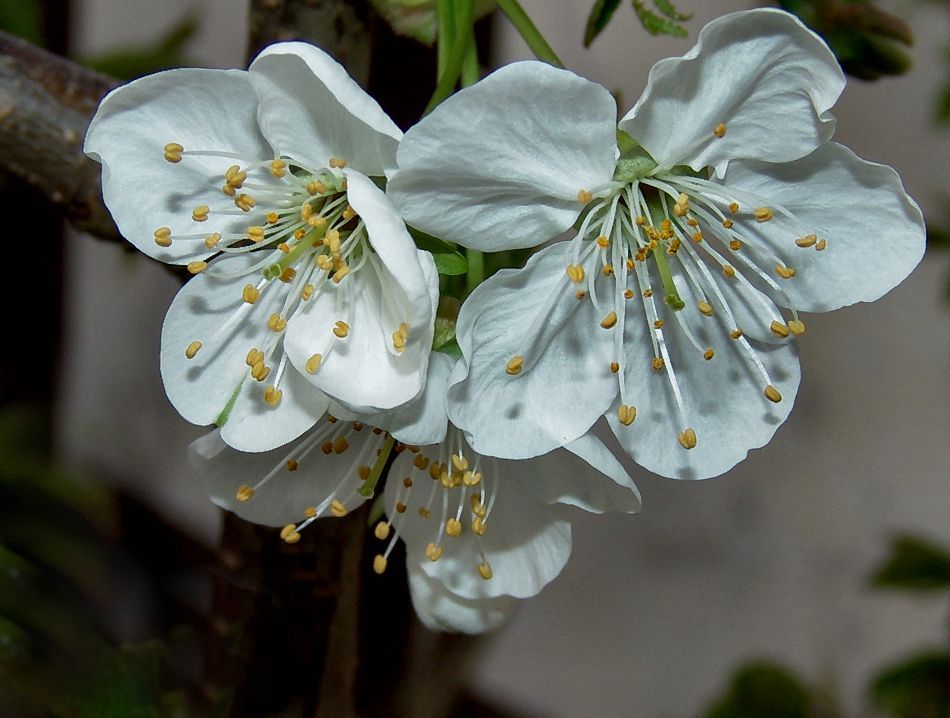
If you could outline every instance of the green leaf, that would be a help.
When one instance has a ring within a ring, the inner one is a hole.
[[[950,552],[917,537],[904,534],[892,540],[890,554],[872,577],[871,584],[876,587],[912,590],[950,589]]]
[[[436,351],[442,350],[447,345],[456,341],[455,328],[455,321],[443,317],[437,316],[435,322],[435,328],[432,345],[432,349]]]
[[[652,35],[666,35],[684,38],[688,36],[687,30],[677,22],[672,19],[660,15],[645,6],[643,0],[633,0],[633,7],[644,29]],[[654,0],[655,4],[659,6],[658,0]]]
[[[886,670],[877,676],[869,688],[872,702],[883,714],[892,718],[946,718],[950,713],[950,653],[939,651],[920,654]]]
[[[198,28],[197,19],[193,16],[187,16],[156,41],[143,47],[138,46],[121,48],[85,59],[84,64],[100,72],[122,79],[131,79],[162,70],[185,66],[193,65],[184,54],[184,46],[195,34]]]
[[[704,713],[704,718],[803,718],[808,717],[810,700],[808,690],[798,677],[781,665],[765,661],[748,663],[739,669],[733,676],[725,695]]]
[[[10,2],[0,3],[0,30],[6,31],[39,46],[43,44],[42,31],[42,4],[36,0],[20,0],[16,2]]]
[[[653,0],[654,4],[661,13],[671,20],[683,22],[689,20],[693,17],[693,13],[683,13],[677,10],[676,8],[670,0]]]
[[[448,276],[464,275],[467,271],[468,265],[466,258],[458,252],[448,252],[444,253],[433,254],[438,273]]]
[[[596,0],[588,18],[585,30],[583,43],[585,47],[589,47],[595,38],[604,30],[611,19],[614,13],[620,4],[621,0]]]

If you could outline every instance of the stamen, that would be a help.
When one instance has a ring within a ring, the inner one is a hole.
[[[171,163],[179,163],[182,159],[183,146],[177,143],[168,143],[163,147],[164,157],[165,160]]]
[[[249,304],[255,304],[259,299],[262,293],[256,287],[250,284],[244,286],[242,294],[243,301]]]
[[[609,329],[615,326],[617,322],[617,313],[614,311],[610,311],[604,318],[600,323],[600,326],[605,329]]]
[[[199,205],[193,209],[192,216],[193,221],[198,222],[203,222],[207,220],[209,216],[210,209],[208,205]]]
[[[629,405],[621,404],[618,408],[618,419],[623,425],[628,426],[634,422],[637,412],[635,407]]]
[[[758,207],[753,210],[753,214],[755,221],[762,223],[770,220],[774,217],[772,210],[766,207]]]
[[[345,321],[340,320],[336,322],[334,327],[332,331],[335,336],[341,339],[347,337],[349,332],[349,326]]]
[[[810,247],[816,244],[818,240],[816,235],[812,234],[800,238],[795,240],[795,244],[800,247],[805,248]]]
[[[770,384],[765,387],[764,392],[765,397],[770,401],[774,403],[778,403],[782,401],[782,396],[780,393],[773,385]]]
[[[770,325],[771,331],[777,335],[784,338],[788,336],[790,331],[788,326],[780,322],[776,321],[772,321]]]
[[[201,348],[202,346],[202,342],[195,340],[188,344],[185,351],[185,355],[188,360],[193,359]]]
[[[236,499],[240,502],[245,502],[249,500],[253,497],[255,492],[253,488],[245,484],[243,484],[237,489],[236,494]]]
[[[278,406],[282,398],[282,390],[278,389],[275,386],[271,385],[265,389],[263,397],[265,402],[272,407]]]
[[[592,200],[593,196],[592,193],[585,189],[580,189],[577,194],[577,200],[579,204],[584,205],[588,204]]]
[[[208,266],[207,262],[203,261],[194,261],[187,264],[186,267],[188,272],[194,275],[203,272]]]
[[[790,279],[795,276],[796,270],[792,268],[782,265],[778,265],[774,268],[777,275],[784,279]]]
[[[689,450],[694,448],[697,444],[697,437],[695,431],[691,428],[686,428],[678,437],[678,441],[683,448]]]
[[[172,243],[170,227],[160,227],[154,231],[154,240],[156,245],[163,247],[169,247]]]
[[[477,569],[480,576],[485,580],[490,580],[493,575],[492,568],[488,562],[482,562],[477,565]]]
[[[306,362],[305,367],[307,373],[311,374],[315,374],[319,368],[323,358],[321,354],[317,353],[312,355]]]
[[[713,133],[717,138],[721,139],[725,136],[727,129],[726,124],[720,123],[714,128]]]
[[[788,322],[787,324],[790,331],[797,336],[799,336],[805,333],[805,327],[804,323],[800,320],[796,319]]]
[[[524,361],[523,357],[520,355],[515,355],[507,362],[506,369],[506,373],[513,376],[521,373],[523,367]]]

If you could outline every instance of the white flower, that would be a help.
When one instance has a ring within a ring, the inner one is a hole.
[[[192,462],[207,480],[215,503],[249,520],[281,527],[283,539],[295,543],[309,524],[325,515],[342,516],[371,496],[394,437],[404,442],[391,466],[384,495],[387,517],[375,526],[375,535],[383,544],[374,562],[375,571],[382,573],[399,537],[405,541],[411,595],[419,617],[432,629],[475,633],[496,627],[508,616],[517,599],[535,595],[562,570],[571,550],[571,523],[559,503],[599,513],[609,510],[639,511],[639,493],[619,463],[600,442],[589,434],[550,454],[522,462],[481,457],[470,449],[461,432],[446,422],[445,397],[453,361],[442,353],[433,353],[426,387],[419,399],[403,409],[372,417],[378,428],[334,417],[291,445],[268,453],[246,454],[232,450],[214,432],[192,444]]]
[[[859,159],[848,149],[829,141],[835,123],[827,112],[844,88],[844,77],[825,44],[790,15],[773,9],[728,14],[706,26],[690,53],[655,65],[642,98],[622,120],[619,152],[615,102],[605,89],[566,71],[533,62],[511,64],[445,102],[406,135],[397,154],[398,170],[387,191],[408,222],[427,232],[478,250],[493,251],[536,246],[575,226],[576,236],[541,249],[521,271],[504,270],[478,287],[462,307],[456,332],[470,372],[456,375],[448,412],[478,452],[517,459],[543,453],[581,436],[604,414],[622,445],[644,467],[669,477],[704,478],[722,473],[769,439],[789,413],[800,379],[794,338],[806,329],[798,312],[824,311],[880,297],[906,277],[923,255],[924,231],[921,213],[892,169]]]
[[[431,341],[439,286],[432,256],[417,250],[398,215],[371,179],[390,170],[401,133],[383,111],[326,53],[304,43],[283,43],[266,48],[246,71],[186,69],[153,74],[113,91],[103,101],[87,133],[85,151],[103,164],[103,196],[122,233],[139,249],[162,262],[186,265],[195,276],[178,294],[167,314],[162,337],[162,373],[169,399],[186,419],[197,424],[223,423],[222,436],[231,445],[249,451],[266,451],[301,435],[325,412],[331,397],[354,408],[387,409],[409,402],[422,389]]]

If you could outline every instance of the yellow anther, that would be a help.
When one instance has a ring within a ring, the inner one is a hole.
[[[607,248],[609,245],[609,240],[607,236],[601,235],[596,240],[599,247],[603,248]]]
[[[697,227],[699,223],[696,219],[691,217],[687,219],[687,225],[693,228]]]
[[[240,502],[245,502],[249,500],[254,496],[255,492],[253,488],[245,484],[243,484],[237,489],[236,494],[236,499]]]
[[[288,321],[279,315],[281,314],[274,313],[269,316],[267,324],[268,328],[275,332],[282,332],[286,327]]]
[[[276,212],[270,211],[266,216],[266,222],[270,224],[276,224],[279,220],[279,216]]]
[[[329,168],[337,168],[341,169],[347,166],[347,161],[343,159],[333,158],[329,158]]]
[[[628,288],[628,289],[624,290],[623,296],[628,300],[633,298],[635,294],[633,290]]]
[[[342,214],[343,221],[348,221],[356,217],[356,213],[349,204],[344,210]]]
[[[603,276],[609,276],[613,275],[614,271],[613,265],[608,263],[603,266],[602,270]]]
[[[451,455],[451,462],[454,468],[458,471],[464,471],[468,469],[469,465],[467,458],[462,455],[456,454]]]
[[[329,455],[333,453],[333,442],[329,441],[321,443],[321,450],[325,455]]]
[[[733,221],[729,219],[726,219],[722,221],[722,226],[727,229],[731,229],[734,225]]]
[[[435,461],[430,464],[429,469],[429,474],[431,479],[435,481],[440,479],[440,476],[442,469],[440,462]]]
[[[302,300],[305,301],[309,300],[313,295],[315,289],[314,285],[307,283],[302,289],[300,295]]]
[[[425,519],[431,517],[431,511],[427,509],[423,506],[418,507],[418,512],[421,517]]]
[[[285,464],[287,472],[292,472],[296,471],[299,467],[299,462],[292,459],[288,459]]]
[[[248,304],[255,304],[259,299],[261,295],[260,290],[253,285],[249,284],[246,284],[243,289],[242,294],[243,301]]]
[[[285,267],[281,273],[278,278],[281,282],[286,283],[291,283],[296,276],[297,272],[295,268],[289,267]]]
[[[419,453],[413,459],[413,463],[416,468],[420,470],[425,470],[428,468],[430,461],[428,457],[423,454]]]
[[[724,137],[726,133],[727,129],[726,125],[723,123],[719,123],[713,130],[713,134],[720,139]]]
[[[434,543],[430,543],[426,546],[425,553],[427,558],[431,561],[435,562],[442,556],[443,552],[443,548],[439,546]]]
[[[789,334],[789,327],[783,323],[773,320],[770,325],[770,328],[772,332],[781,337],[787,337]]]
[[[777,275],[784,279],[789,279],[795,276],[796,270],[792,268],[782,265],[778,265],[774,268]]]
[[[408,489],[412,487],[413,486],[413,482],[411,478],[409,477],[405,477],[402,481],[403,486]]]
[[[241,171],[239,165],[232,165],[225,172],[226,187],[230,188],[233,194],[234,190],[242,187],[244,182],[247,178],[247,173]]]
[[[736,328],[729,333],[730,338],[735,340],[740,339],[743,335],[742,329]]]
[[[622,425],[629,426],[634,422],[637,412],[635,407],[630,405],[620,404],[618,408],[618,419]]]
[[[339,256],[341,249],[341,237],[338,230],[333,229],[328,231],[327,231],[322,241],[322,243],[330,249],[330,253],[335,256]]]
[[[205,246],[209,249],[213,249],[220,241],[222,237],[220,233],[213,233],[206,237],[204,241]]]
[[[741,241],[737,240],[738,239],[734,239],[729,242],[729,246],[733,251],[737,251],[741,249],[742,245]]]
[[[327,223],[327,218],[321,215],[312,215],[307,221],[308,225],[313,228],[323,228]]]
[[[715,356],[715,352],[712,348],[708,348],[704,351],[703,356],[706,361],[712,360],[711,359]]]
[[[664,320],[660,319],[653,321],[653,327],[656,329],[661,329],[664,325],[665,324]]]
[[[780,393],[773,385],[770,384],[765,387],[764,392],[764,396],[770,401],[774,403],[778,403],[782,401],[782,396]]]
[[[187,264],[186,267],[188,272],[194,275],[203,272],[208,266],[207,262],[203,261],[194,261]]]
[[[584,281],[585,277],[585,272],[583,266],[573,264],[566,266],[566,274],[573,283],[578,284]]]
[[[770,220],[774,217],[772,210],[766,207],[758,207],[753,210],[753,216],[757,222],[765,222]]]
[[[678,238],[673,238],[670,242],[667,252],[668,254],[672,255],[676,254],[681,245],[681,240]]]
[[[202,346],[202,342],[195,340],[188,344],[185,350],[185,356],[189,359],[193,359],[201,348]]]
[[[584,290],[579,290],[574,293],[576,294],[575,295],[576,299],[581,300],[585,298],[586,296],[586,291]]]
[[[520,374],[523,368],[524,360],[521,355],[515,355],[506,363],[506,373],[513,376]]]
[[[349,332],[349,325],[341,320],[336,322],[332,331],[335,336],[342,339],[347,337]]]
[[[249,226],[246,232],[248,239],[256,243],[262,242],[264,239],[264,227],[260,226]]]
[[[477,486],[481,481],[482,477],[482,473],[469,470],[464,470],[462,477],[462,482],[465,486],[472,487]]]
[[[678,441],[683,448],[689,450],[694,448],[697,444],[697,437],[695,432],[692,428],[688,428],[678,435]]]
[[[179,163],[182,159],[182,152],[184,151],[184,147],[177,143],[168,143],[163,147],[164,157],[165,160],[171,163]]]
[[[688,213],[689,205],[689,197],[684,193],[680,193],[674,206],[674,214],[678,217],[683,217]]]
[[[665,366],[665,360],[661,357],[656,357],[652,360],[651,364],[654,370],[658,371],[662,370]]]
[[[256,206],[256,201],[250,195],[242,193],[235,198],[234,201],[235,205],[244,212],[250,212],[250,210]]]
[[[326,414],[326,421],[331,424],[335,424],[338,420],[336,417],[330,414]]]
[[[644,298],[649,298],[653,296],[653,290],[650,288],[646,288],[648,289],[643,290],[642,294]]]
[[[309,195],[313,196],[319,194],[325,193],[327,191],[327,187],[322,182],[316,181],[312,181],[307,183],[306,189]]]
[[[489,563],[485,562],[477,564],[477,570],[480,576],[485,580],[490,580],[493,575],[492,569]]]
[[[477,515],[473,518],[471,524],[471,528],[473,533],[479,536],[483,536],[487,528],[483,516]]]
[[[604,317],[600,323],[600,326],[605,329],[609,329],[615,326],[617,322],[618,317],[615,311],[611,311]]]
[[[322,360],[322,355],[318,353],[312,355],[305,364],[305,368],[308,374],[315,374],[318,370],[321,364]]]
[[[334,517],[341,518],[348,514],[348,510],[344,504],[340,501],[335,498],[331,502],[331,512]]]
[[[289,254],[291,250],[290,246],[285,242],[280,242],[276,248],[281,252],[285,254]]]
[[[172,245],[171,231],[169,227],[160,227],[154,231],[154,240],[156,245],[163,247],[168,247]]]
[[[246,364],[250,367],[252,367],[264,359],[264,353],[256,348],[252,348],[248,353],[246,357]]]
[[[282,398],[282,390],[278,389],[275,386],[271,385],[265,389],[263,397],[265,402],[272,407],[278,406]]]
[[[221,189],[224,194],[230,197],[234,197],[236,193],[235,189],[229,184],[224,184]]]
[[[730,265],[724,265],[722,269],[725,276],[729,278],[734,278],[736,272],[734,268]]]
[[[700,231],[693,234],[692,237],[693,241],[698,244],[702,242],[704,238],[704,234]]]
[[[799,336],[805,333],[805,327],[804,323],[800,320],[793,320],[788,322],[788,327],[791,332],[797,336]]]
[[[711,305],[706,301],[702,301],[698,303],[698,308],[702,314],[708,317],[713,315],[713,309]]]
[[[193,221],[199,222],[203,222],[207,220],[209,215],[210,209],[209,205],[199,205],[193,209],[192,216]]]
[[[310,506],[312,507],[307,507],[304,511],[304,516],[309,519],[310,518],[314,518],[317,516],[317,512],[316,507]]]
[[[328,255],[324,254],[320,254],[316,256],[315,263],[320,270],[329,271],[333,269],[333,263],[331,259]]]
[[[394,508],[396,512],[401,514],[406,512],[408,507],[405,503],[400,502],[396,502]]]
[[[333,451],[337,455],[344,453],[348,450],[349,446],[348,440],[342,436],[335,439],[332,445]]]
[[[800,247],[805,248],[810,247],[816,244],[818,240],[817,236],[813,234],[796,239],[795,244]]]
[[[635,219],[636,225],[640,227],[645,226],[646,222],[647,221],[645,217],[641,215],[637,215]]]
[[[301,537],[300,533],[296,529],[296,525],[290,524],[281,529],[280,537],[288,544],[294,544],[300,541]]]
[[[593,197],[592,193],[585,189],[580,189],[577,194],[577,201],[582,205],[586,205],[591,201]]]
[[[614,361],[610,363],[610,371],[615,374],[619,372],[620,367],[618,362]]]
[[[262,360],[255,363],[251,368],[251,376],[257,381],[262,382],[269,376],[271,369],[264,364],[263,360]]]
[[[448,518],[445,523],[445,530],[446,534],[453,537],[457,537],[461,534],[462,528],[460,521],[454,518]]]
[[[739,212],[740,206],[737,202],[733,202],[729,204],[729,209],[731,213],[736,214]]]
[[[386,569],[387,565],[387,559],[383,555],[379,554],[374,557],[373,564],[373,569],[376,574],[380,575],[384,573]]]
[[[635,265],[634,264],[634,260],[631,258],[627,258],[625,261],[626,268],[629,270],[633,270]]]
[[[363,464],[358,467],[357,473],[360,480],[365,482],[370,476],[372,471],[371,467],[367,465]]]
[[[826,248],[827,244],[827,243],[825,239],[821,239],[816,242],[815,249],[818,251],[822,251]]]
[[[313,214],[313,207],[308,203],[304,203],[300,209],[300,219],[305,222],[309,220]]]
[[[279,159],[274,159],[271,163],[270,167],[272,175],[278,178],[283,178],[286,174],[286,169],[287,165],[284,161]]]

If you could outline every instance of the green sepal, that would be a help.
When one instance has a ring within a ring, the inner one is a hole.
[[[435,329],[433,337],[432,349],[439,352],[442,348],[456,340],[455,327],[455,321],[438,315],[435,320]]]
[[[433,253],[436,267],[439,273],[448,276],[454,276],[466,274],[468,270],[468,263],[465,257],[457,251],[451,251],[453,252]]]
[[[438,351],[447,355],[457,360],[462,358],[462,353],[456,337],[453,337],[451,341],[439,347]]]

